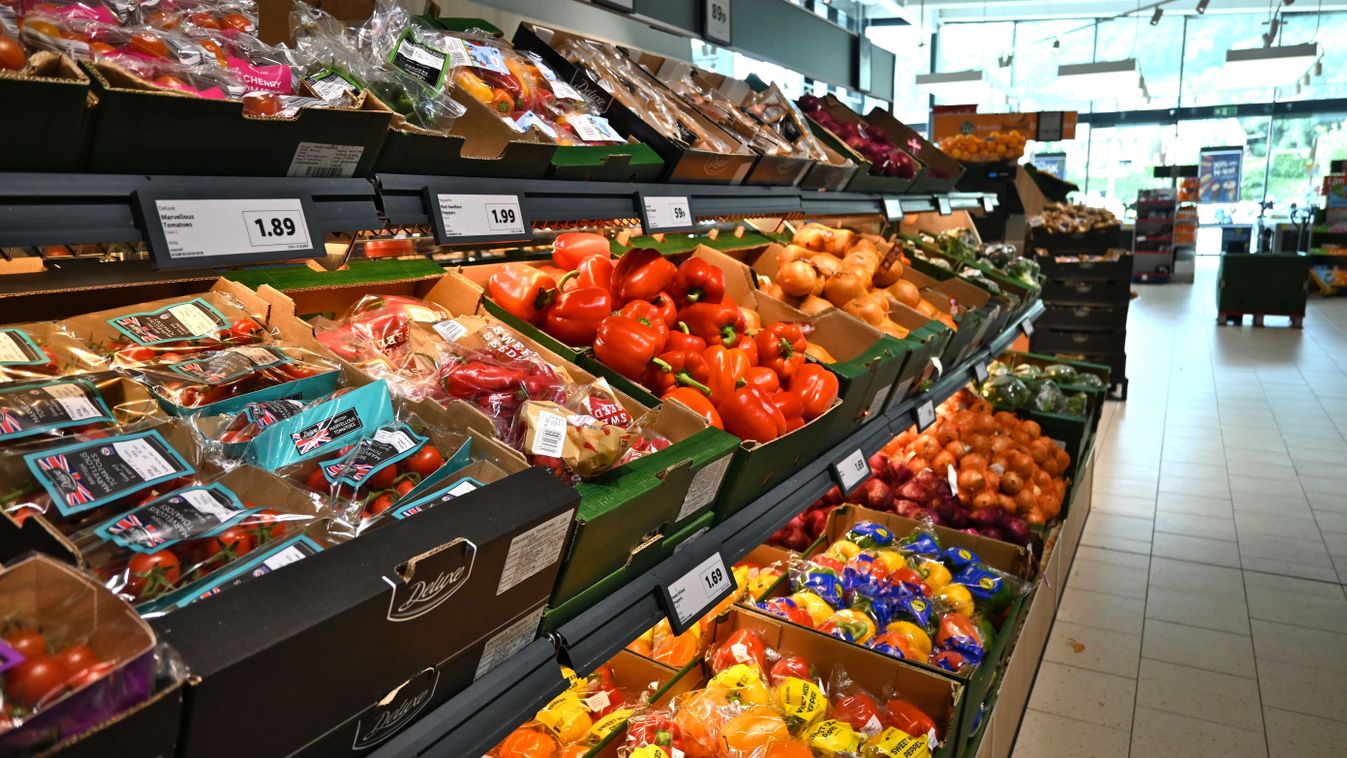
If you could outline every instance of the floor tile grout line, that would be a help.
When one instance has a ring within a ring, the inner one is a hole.
[[[1030,706],[1026,706],[1026,710],[1030,710],[1053,717],[1064,719],[1078,723],[1084,724],[1098,728],[1108,729],[1112,731],[1121,732],[1128,731],[1116,727],[1112,727],[1072,716],[1066,715],[1044,710]]]
[[[1148,660],[1170,666],[1180,666],[1210,673],[1233,677],[1252,681],[1257,679],[1257,661],[1254,660],[1255,675],[1251,676],[1246,676],[1204,666],[1195,665],[1192,663],[1181,663],[1151,656],[1147,656],[1142,653],[1141,660]],[[1206,631],[1221,631],[1219,630],[1214,630],[1204,629]],[[1237,634],[1232,632],[1224,632],[1228,634]],[[1162,619],[1152,619],[1159,621],[1165,621]],[[1201,627],[1189,627],[1192,628],[1202,629]],[[1178,623],[1176,622],[1166,622],[1169,623]]]

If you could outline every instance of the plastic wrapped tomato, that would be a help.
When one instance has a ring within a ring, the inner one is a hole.
[[[57,439],[98,433],[109,434],[148,421],[161,420],[165,417],[155,398],[141,385],[111,371],[94,374],[74,375],[37,381],[0,382],[0,450],[19,445],[47,444]]]
[[[305,349],[276,345],[254,345],[226,348],[213,352],[197,353],[171,362],[162,360],[135,370],[136,377],[167,404],[185,413],[198,412],[209,409],[227,410],[250,403],[286,397],[299,398],[320,396],[332,391],[337,385],[339,368],[335,363]]]
[[[86,346],[72,333],[61,324],[53,322],[8,325],[0,327],[0,381],[13,381],[27,379],[41,379],[102,370],[108,367],[107,361]]]
[[[264,344],[274,341],[274,334],[262,326],[262,315],[250,312],[238,299],[226,293],[212,291],[200,295],[162,300],[68,318],[65,326],[95,354],[107,358],[114,368],[127,369],[154,363],[170,364],[202,352],[215,352],[225,348]]]

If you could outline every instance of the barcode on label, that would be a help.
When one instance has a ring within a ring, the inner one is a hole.
[[[564,449],[564,445],[567,422],[565,418],[559,415],[544,411],[538,414],[534,440],[529,452],[535,455],[549,457],[560,457]]]

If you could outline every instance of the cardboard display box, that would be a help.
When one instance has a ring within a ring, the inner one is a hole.
[[[83,143],[91,112],[90,80],[75,62],[65,56],[42,51],[33,54],[29,60],[30,72],[0,71],[0,102],[8,102],[16,111],[0,127],[0,143],[6,147],[0,154],[0,171],[72,171],[81,168]],[[17,118],[19,108],[24,118]]]
[[[674,698],[702,685],[701,669],[695,665],[677,669],[656,662],[623,649],[605,664],[611,669],[614,681],[620,689],[635,693],[648,693],[649,705],[641,710],[667,708]],[[625,741],[627,721],[623,721],[619,727],[585,753],[583,758],[619,758],[619,749]],[[635,704],[629,703],[626,708]]]
[[[395,114],[367,95],[353,108],[305,108],[292,117],[255,117],[244,114],[241,102],[212,100],[157,88],[116,65],[100,63],[83,64],[98,99],[88,161],[89,171],[112,173],[256,176],[370,176]]]
[[[684,147],[668,138],[610,95],[585,68],[572,63],[556,51],[554,45],[565,39],[583,37],[522,21],[512,40],[517,50],[535,52],[564,80],[595,102],[603,115],[618,132],[651,147],[665,163],[664,180],[708,183],[739,184],[748,176],[758,158],[757,154],[745,148],[740,152],[725,154]],[[733,139],[729,134],[693,110],[700,128]],[[649,86],[663,88],[663,84],[647,73]]]
[[[544,177],[558,147],[535,127],[522,134],[511,128],[479,102],[471,97],[456,98],[465,108],[465,114],[456,119],[450,133],[424,129],[409,123],[399,114],[393,114],[387,137],[378,153],[374,171],[378,173],[401,173],[435,175],[534,179]]]
[[[708,427],[700,417],[680,404],[664,404],[655,411],[650,427],[676,443],[668,448],[617,468],[576,486],[581,499],[572,546],[574,557],[566,562],[551,602],[556,607],[620,569],[639,573],[655,563],[658,555],[650,550],[677,527],[687,523],[710,507],[726,473],[735,441],[731,435]],[[460,275],[434,275],[374,284],[308,271],[307,284],[282,292],[266,284],[259,286],[259,296],[269,302],[272,322],[280,325],[286,338],[314,349],[322,349],[312,338],[312,327],[294,316],[323,312],[340,314],[363,295],[375,293],[421,297],[441,305],[454,315],[472,316],[478,313],[480,291]],[[592,383],[594,375],[516,329],[518,339],[553,364],[565,366],[578,383]],[[615,385],[619,400],[635,419],[647,414],[652,407],[624,393]]]

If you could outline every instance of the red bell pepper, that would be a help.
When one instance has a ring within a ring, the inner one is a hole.
[[[667,326],[672,330],[678,322],[678,309],[673,298],[668,293],[659,293],[656,297],[652,298],[650,302],[662,318]]]
[[[559,295],[554,305],[546,314],[543,327],[546,332],[566,344],[574,346],[592,346],[598,327],[602,321],[612,315],[612,295],[605,289],[592,287],[568,290]]]
[[[766,366],[776,372],[782,381],[787,381],[805,361],[807,342],[801,325],[797,323],[777,322],[762,329],[754,338],[759,351],[759,360],[761,365]]]
[[[688,350],[701,353],[705,351],[707,347],[705,340],[690,333],[685,322],[677,322],[670,330],[667,348],[674,350]]]
[[[678,319],[687,324],[692,333],[702,338],[710,345],[736,346],[745,327],[744,318],[737,305],[728,299],[718,303],[695,303],[682,308],[678,314]]]
[[[786,391],[777,391],[770,395],[773,405],[781,412],[787,423],[787,433],[803,426],[805,422],[802,416],[803,412],[803,402],[795,395]]]
[[[593,349],[599,360],[622,375],[635,381],[640,381],[652,359],[663,350],[665,340],[658,332],[634,319],[623,316],[609,316],[602,321],[597,329]]]
[[[713,673],[718,673],[736,664],[745,664],[755,667],[760,671],[767,669],[765,644],[757,632],[744,628],[740,628],[730,634],[721,645],[713,650],[709,657],[710,667]]]
[[[538,323],[557,296],[557,281],[531,266],[523,263],[508,263],[489,277],[487,289],[490,297],[508,313],[527,322]]]
[[[711,371],[710,379],[707,383],[711,389],[711,400],[718,405],[728,399],[733,392],[746,384],[746,373],[752,367],[747,355],[743,351],[722,346],[714,346],[707,349],[704,354]]]
[[[622,255],[615,266],[612,279],[612,290],[617,304],[624,304],[633,300],[650,300],[667,289],[677,272],[677,267],[656,250],[648,248],[635,248]]]
[[[642,300],[635,300],[625,304],[617,311],[617,315],[623,316],[634,319],[660,333],[667,343],[669,328],[658,308],[650,302]]]
[[[708,396],[712,393],[707,383],[710,379],[710,369],[704,357],[699,353],[673,350],[661,353],[651,363],[646,373],[644,384],[659,396],[676,386],[688,386],[703,392]]]
[[[803,405],[803,417],[807,422],[826,412],[837,398],[839,393],[839,382],[836,375],[819,364],[806,363],[797,369],[788,381],[788,391],[800,398]]]
[[[599,287],[607,290],[611,290],[614,265],[610,257],[597,255],[586,258],[578,264],[576,269],[577,275],[576,281],[580,287]]]
[[[699,390],[688,387],[677,387],[661,394],[661,400],[675,399],[705,419],[709,425],[719,429],[723,429],[723,423],[714,405],[708,397]]]
[[[935,721],[919,707],[909,701],[900,699],[892,699],[885,704],[885,712],[882,720],[889,726],[896,728],[913,736],[922,736],[933,733],[938,739],[940,735],[939,729]]]
[[[575,277],[573,273],[549,264],[539,264],[537,269],[557,282],[559,292],[575,288],[574,281]]]
[[[725,295],[725,274],[719,267],[700,258],[690,257],[679,266],[670,290],[680,307],[695,303],[720,303]]]
[[[760,354],[756,343],[745,331],[736,342],[735,348],[743,351],[749,358],[752,366],[760,366]]]
[[[776,373],[768,368],[756,366],[746,370],[744,377],[748,386],[755,386],[770,396],[781,391],[780,381]]]
[[[552,260],[556,266],[568,271],[576,270],[581,262],[595,256],[610,258],[611,250],[609,242],[603,235],[590,232],[566,232],[557,236],[553,243]]]
[[[786,422],[780,411],[774,406],[768,397],[757,388],[745,386],[735,391],[717,407],[726,430],[742,439],[765,443],[777,438],[786,433]]]

